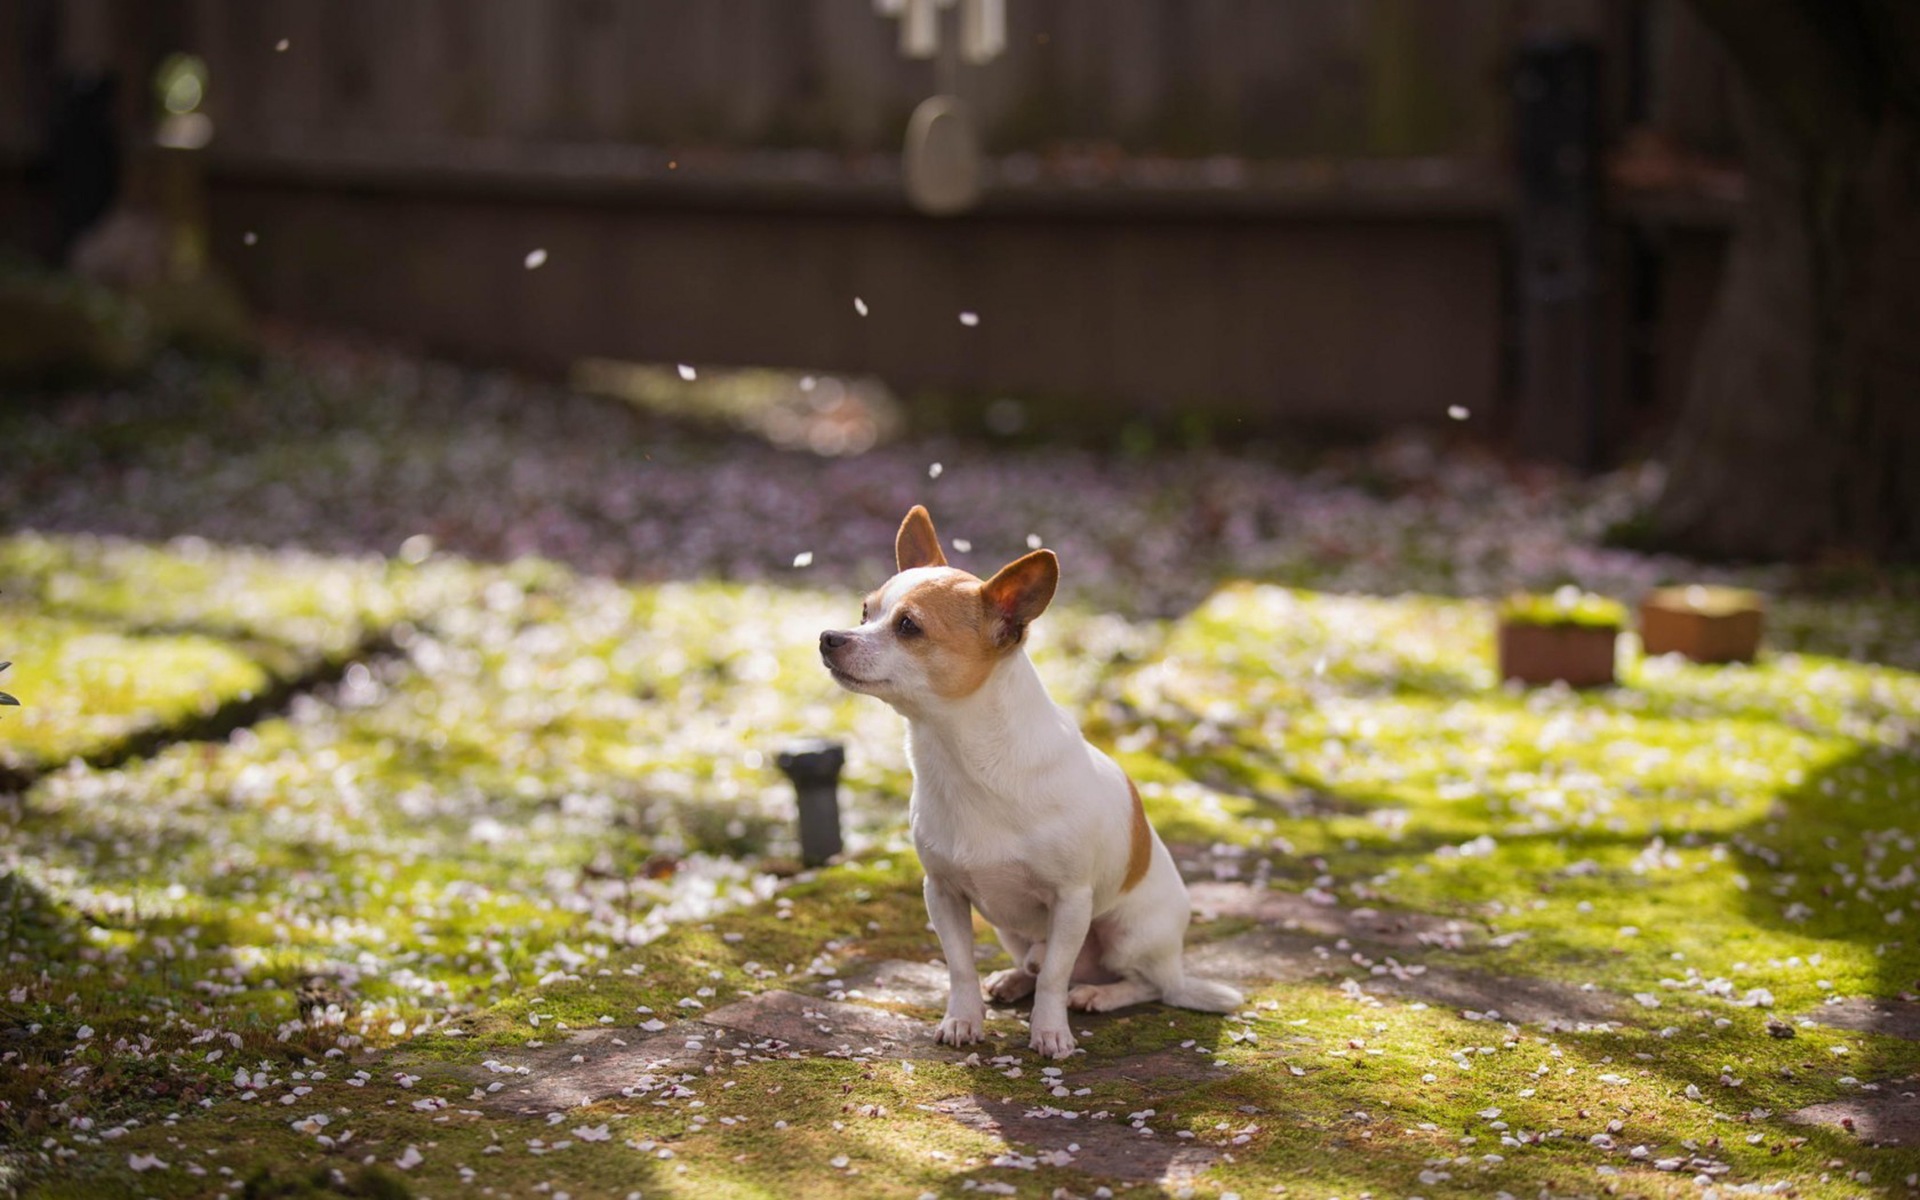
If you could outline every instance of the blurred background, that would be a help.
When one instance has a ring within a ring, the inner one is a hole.
[[[0,226],[13,250],[97,275],[162,274],[162,253],[202,260],[261,314],[370,333],[463,360],[563,376],[587,359],[826,371],[874,376],[905,397],[918,423],[970,433],[1106,434],[1132,421],[1187,434],[1297,431],[1368,437],[1468,411],[1475,436],[1534,458],[1599,467],[1650,447],[1678,408],[1743,189],[1726,57],[1684,0],[1357,0],[1353,3],[1009,0],[998,51],[974,62],[957,6],[934,6],[945,32],[931,50],[903,45],[903,21],[869,0],[340,0],[11,0],[0,8]],[[940,92],[965,102],[981,152],[978,202],[944,219],[916,213],[903,182],[900,147],[915,105]],[[169,222],[167,248],[118,222],[131,209]]]

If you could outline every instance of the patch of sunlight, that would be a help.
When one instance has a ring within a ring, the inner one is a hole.
[[[269,671],[253,657],[225,643],[201,635],[129,635],[89,622],[46,615],[9,601],[0,601],[0,629],[5,631],[8,653],[18,661],[13,687],[22,704],[0,712],[0,765],[17,770],[36,770],[109,749],[124,739],[156,729],[210,716],[226,704],[250,698],[269,683]]]
[[[461,573],[451,563],[423,569],[375,558],[340,558],[295,551],[270,552],[219,546],[191,537],[160,545],[84,535],[47,536],[28,533],[0,538],[0,602],[33,606],[41,611],[133,630],[159,629],[274,643],[313,657],[349,650],[368,634],[420,610],[460,602]]]
[[[1794,654],[1768,656],[1755,666],[1705,668],[1663,659],[1630,663],[1622,687],[1584,692],[1493,685],[1490,604],[1419,597],[1387,600],[1241,585],[1224,589],[1172,630],[1156,660],[1116,679],[1101,731],[1139,776],[1150,810],[1169,836],[1238,843],[1286,886],[1313,887],[1344,903],[1448,913],[1482,922],[1515,964],[1638,992],[1679,976],[1694,991],[1718,978],[1802,1004],[1920,968],[1897,934],[1920,894],[1889,857],[1912,845],[1920,794],[1910,750],[1920,733],[1920,676],[1895,669]],[[1885,824],[1850,841],[1849,822],[1863,817]],[[1849,893],[1822,892],[1816,873],[1848,881]],[[1786,818],[1804,808],[1821,813],[1819,821]]]

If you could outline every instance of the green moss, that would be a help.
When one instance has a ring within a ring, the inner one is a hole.
[[[4,742],[0,742],[0,767],[31,771],[102,751],[143,732],[208,716],[230,701],[247,698],[263,689],[272,677],[268,664],[224,642],[197,635],[130,636],[98,624],[52,617],[16,604],[0,602],[0,620],[18,662],[15,685],[22,705],[9,710]]]
[[[1754,590],[1719,586],[1689,585],[1658,589],[1648,595],[1648,602],[1661,607],[1691,612],[1709,616],[1724,616],[1764,610],[1763,596]]]
[[[424,1196],[490,1185],[499,1194],[714,1196],[957,1194],[971,1181],[1084,1194],[1117,1183],[1096,1151],[1054,1164],[994,1165],[1007,1144],[936,1110],[943,1101],[1153,1115],[1154,1144],[1214,1151],[1196,1194],[1429,1195],[1698,1191],[1659,1159],[1711,1157],[1738,1183],[1784,1181],[1806,1197],[1842,1196],[1920,1168],[1920,1155],[1785,1120],[1794,1109],[1920,1070],[1911,1042],[1800,1023],[1835,997],[1890,997],[1920,977],[1907,861],[1920,800],[1920,675],[1801,653],[1729,669],[1650,660],[1607,694],[1505,691],[1492,676],[1489,603],[1228,586],[1179,621],[1151,625],[1062,608],[1037,651],[1044,676],[1131,773],[1164,837],[1220,850],[1219,873],[1359,908],[1452,920],[1459,937],[1385,944],[1229,920],[1195,923],[1194,941],[1260,933],[1291,957],[1226,1018],[1149,1006],[1074,1020],[1087,1053],[1062,1065],[1090,1093],[1056,1098],[1013,1021],[996,1016],[980,1063],[762,1056],[691,1072],[672,1102],[617,1095],[549,1122],[508,1116],[473,1097],[482,1062],[508,1051],[564,1059],[570,1034],[712,1011],[771,987],[818,995],[869,963],[938,959],[902,834],[907,779],[896,717],[819,679],[811,642],[846,597],[713,583],[628,588],[540,563],[387,565],[62,539],[0,541],[15,693],[0,739],[43,702],[65,738],[116,712],[172,722],[203,693],[224,695],[381,628],[409,625],[405,644],[350,688],[320,691],[227,743],[174,745],[117,769],[54,772],[0,812],[0,991],[14,1036],[0,1094],[8,1178],[35,1196],[198,1195],[238,1178],[294,1195],[371,1165]],[[752,868],[791,849],[790,794],[767,761],[785,738],[824,732],[850,745],[846,809],[862,849],[845,864],[779,881]],[[74,707],[50,703],[38,680],[67,644],[99,636],[115,665],[151,652],[168,687],[203,669],[213,682],[154,697],[145,674],[60,669]],[[1548,1026],[1476,1018],[1510,976],[1605,1008]],[[168,1166],[135,1173],[128,1156],[152,1154]],[[893,1003],[930,1025],[937,1005]],[[1589,1140],[1619,1120],[1613,1150]]]
[[[1577,589],[1563,588],[1550,595],[1519,595],[1510,597],[1499,606],[1498,615],[1503,622],[1555,628],[1568,627],[1618,629],[1626,625],[1626,610],[1620,603],[1607,598],[1581,593]]]

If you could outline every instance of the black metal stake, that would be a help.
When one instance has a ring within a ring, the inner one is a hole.
[[[808,740],[777,754],[776,763],[792,782],[797,795],[802,862],[811,868],[823,865],[842,850],[837,789],[845,754],[842,745],[822,740]]]

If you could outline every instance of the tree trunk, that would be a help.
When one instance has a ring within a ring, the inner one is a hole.
[[[1718,558],[1791,558],[1833,553],[1920,558],[1920,124],[1902,104],[1885,99],[1862,104],[1849,83],[1818,96],[1822,72],[1765,76],[1769,55],[1729,37],[1750,89],[1746,103],[1749,194],[1733,238],[1721,287],[1697,353],[1692,380],[1669,447],[1667,483],[1653,513],[1656,532],[1670,546]],[[1775,46],[1762,50],[1844,61],[1847,46]],[[1761,8],[1740,4],[1740,18]]]

